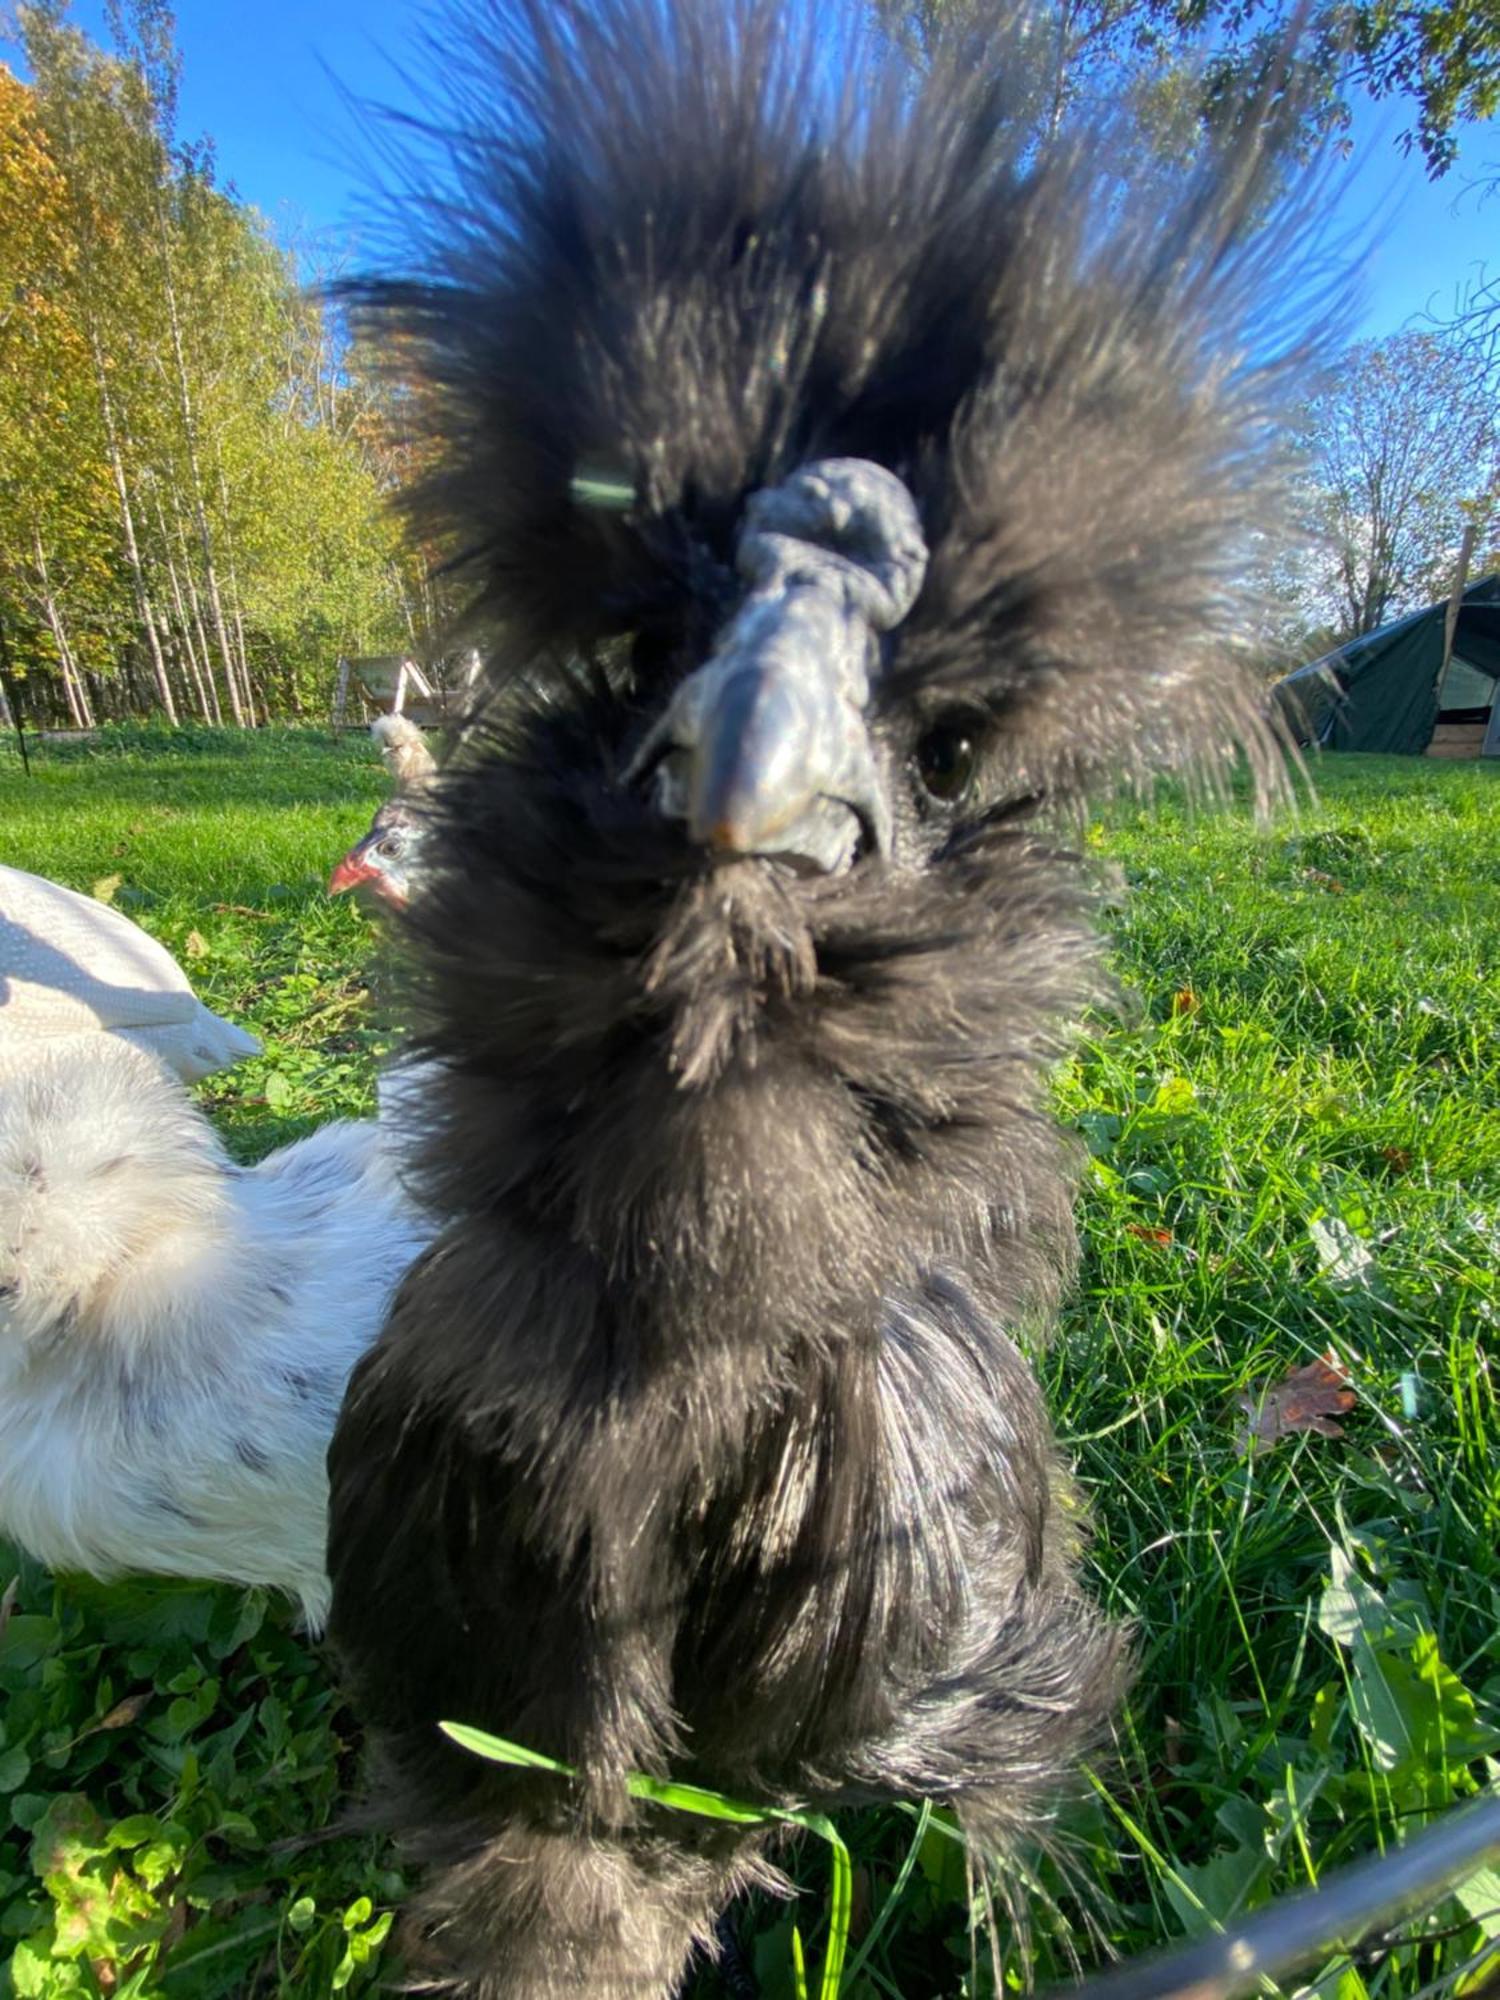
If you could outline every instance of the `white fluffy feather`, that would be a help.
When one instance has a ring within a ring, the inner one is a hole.
[[[149,1057],[114,1036],[93,1036],[81,1062],[75,1041],[37,1045],[0,1089],[0,1529],[51,1566],[108,1576],[132,1570],[277,1586],[297,1595],[312,1626],[326,1614],[324,1453],[350,1368],[378,1332],[396,1285],[435,1231],[399,1180],[397,1160],[378,1125],[335,1123],[246,1170],[233,1164],[185,1090]]]
[[[372,735],[381,746],[381,754],[398,792],[419,791],[432,782],[437,766],[422,730],[406,716],[397,714],[377,717],[370,725]]]
[[[41,1039],[108,1032],[152,1053],[186,1081],[194,1081],[260,1050],[257,1038],[214,1013],[196,998],[184,973],[166,949],[119,911],[48,880],[7,866],[0,866],[0,1077],[29,1060]]]

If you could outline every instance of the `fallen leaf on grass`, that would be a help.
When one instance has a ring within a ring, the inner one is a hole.
[[[208,954],[208,944],[199,931],[193,929],[188,932],[184,945],[185,955],[191,958],[202,958]]]
[[[1302,871],[1305,880],[1331,894],[1341,895],[1346,893],[1346,885],[1337,878],[1321,870],[1309,867]]]
[[[1189,987],[1185,987],[1174,993],[1172,1004],[1172,1012],[1174,1016],[1188,1016],[1195,1015],[1200,1011],[1201,1001],[1195,991]]]
[[[1160,1227],[1155,1227],[1139,1224],[1127,1224],[1127,1233],[1140,1240],[1161,1248],[1170,1247],[1174,1240],[1172,1230]]]
[[[1375,1266],[1375,1259],[1369,1244],[1338,1215],[1314,1218],[1309,1225],[1309,1233],[1318,1257],[1323,1277],[1331,1285],[1337,1287],[1368,1285]]]
[[[1399,1146],[1389,1145],[1380,1148],[1380,1156],[1392,1173],[1403,1174],[1410,1171],[1413,1161],[1413,1156],[1410,1150]]]
[[[113,1705],[99,1721],[95,1728],[101,1731],[115,1730],[126,1726],[135,1721],[149,1704],[152,1698],[152,1690],[148,1689],[126,1697]]]
[[[1336,1439],[1344,1435],[1337,1418],[1350,1412],[1357,1399],[1349,1385],[1347,1371],[1332,1350],[1313,1362],[1289,1371],[1281,1380],[1262,1389],[1242,1392],[1235,1399],[1247,1421],[1235,1444],[1241,1455],[1273,1446],[1283,1438],[1299,1431]]]
[[[124,878],[117,872],[100,878],[93,883],[90,892],[93,898],[107,905],[112,904]]]

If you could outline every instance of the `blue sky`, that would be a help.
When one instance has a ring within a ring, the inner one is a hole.
[[[216,142],[220,174],[268,216],[282,238],[326,237],[330,247],[357,225],[362,178],[355,127],[337,86],[364,98],[410,103],[399,72],[419,17],[418,0],[178,0],[178,36],[184,63],[181,122],[184,135],[210,134]],[[1360,333],[1384,334],[1430,310],[1443,315],[1482,262],[1500,272],[1500,197],[1485,203],[1466,183],[1487,165],[1500,168],[1500,130],[1493,126],[1468,133],[1459,166],[1437,185],[1427,182],[1417,158],[1404,158],[1393,143],[1402,121],[1398,107],[1362,107],[1355,120],[1353,170],[1340,203],[1351,224],[1378,214],[1389,218],[1366,260]],[[75,0],[74,19],[87,31],[104,40],[103,0]]]

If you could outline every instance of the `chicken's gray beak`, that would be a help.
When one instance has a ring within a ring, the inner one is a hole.
[[[912,499],[895,475],[863,460],[827,460],[807,466],[782,485],[752,497],[738,547],[738,567],[753,583],[708,662],[682,683],[630,766],[627,780],[653,773],[657,809],[684,824],[693,841],[722,856],[765,856],[824,873],[843,872],[863,847],[882,853],[890,846],[891,813],[865,715],[880,656],[878,635],[905,615],[920,588],[927,555]]]
[[[684,822],[692,841],[724,857],[759,855],[827,873],[840,872],[851,863],[861,842],[881,852],[889,845],[890,817],[863,713],[849,697],[843,677],[829,670],[827,649],[809,644],[817,618],[804,616],[794,624],[795,645],[785,631],[768,632],[763,647],[722,652],[682,684],[638,763],[656,757],[656,804],[665,816]]]

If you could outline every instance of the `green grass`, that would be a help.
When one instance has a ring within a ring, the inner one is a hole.
[[[1127,1716],[1053,1855],[1035,1862],[1029,1941],[1000,1922],[1007,1986],[1030,1958],[1038,1982],[1225,1921],[1398,1836],[1500,1774],[1500,1425],[1493,1372],[1500,1313],[1500,769],[1349,757],[1318,769],[1319,802],[1263,831],[1239,816],[1120,809],[1089,836],[1132,888],[1114,922],[1119,972],[1134,998],[1124,1020],[1099,1020],[1059,1080],[1059,1105],[1087,1142],[1084,1279],[1041,1368],[1091,1506],[1095,1588],[1137,1631],[1140,1674]],[[283,1609],[229,1590],[58,1582],[17,1561],[20,1580],[0,1660],[0,1932],[16,1942],[0,1995],[321,1996],[399,1973],[387,1919],[403,1887],[390,1851],[348,1833],[317,1839],[355,1792],[358,1731]],[[320,892],[328,864],[366,820],[384,780],[363,739],[129,732],[89,750],[43,745],[31,780],[0,751],[2,857],[83,888],[117,874],[116,900],[181,956],[207,999],[264,1035],[267,1053],[204,1091],[235,1148],[249,1158],[330,1115],[364,1112],[380,1033],[366,918]],[[854,1860],[854,1922],[844,1992],[909,2000],[994,1992],[988,1946],[971,1947],[963,1859],[941,1820],[885,1811],[840,1822]],[[1335,2000],[1455,1993],[1500,1938],[1500,1881],[1491,1875],[1352,1959],[1330,1955],[1314,1990]],[[1305,1435],[1246,1457],[1239,1396],[1332,1347],[1358,1396],[1340,1441]],[[827,1844],[810,1838],[788,1856],[803,1893],[795,1910],[753,1903],[736,1917],[768,2000],[794,1995],[793,1923],[821,1963]]]

